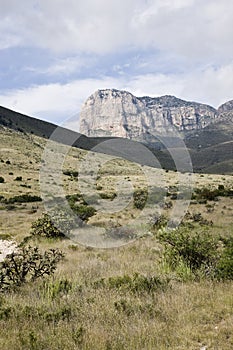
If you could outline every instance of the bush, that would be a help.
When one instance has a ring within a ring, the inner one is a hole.
[[[214,269],[219,258],[218,252],[219,240],[213,238],[211,235],[206,232],[195,232],[193,233],[189,230],[185,228],[180,228],[176,230],[160,230],[157,235],[158,241],[165,246],[164,255],[165,260],[174,270],[181,262],[185,263],[190,270],[194,272],[202,268],[209,272]]]
[[[133,194],[134,206],[136,208],[142,210],[145,206],[147,201],[148,195],[148,191],[145,189],[137,189],[139,190],[135,190]]]
[[[51,238],[61,238],[65,236],[67,234],[69,234],[71,228],[69,220],[65,216],[60,215],[60,219],[58,213],[57,216],[54,220],[54,222],[53,222],[50,216],[46,213],[44,213],[42,217],[38,219],[33,223],[32,224],[32,228],[31,233],[33,236],[37,236]]]
[[[5,180],[1,175],[0,177],[0,183],[4,183],[5,181]]]
[[[87,222],[89,218],[93,216],[96,212],[95,208],[85,205],[81,204],[79,205],[75,205],[71,207],[74,212],[81,220]]]
[[[63,173],[64,175],[76,178],[78,178],[79,173],[77,172],[79,171],[68,170],[64,170]]]
[[[233,239],[232,237],[228,239],[222,239],[224,247],[223,251],[217,265],[216,270],[216,277],[219,279],[227,280],[232,280],[233,278]]]
[[[16,196],[10,198],[5,202],[8,204],[16,203],[20,203],[35,202],[42,201],[42,198],[40,196],[27,194],[24,194]]]
[[[22,181],[22,176],[18,176],[13,180],[16,181]]]
[[[58,263],[64,256],[62,252],[56,249],[51,249],[43,253],[39,251],[38,247],[33,247],[29,246],[18,249],[14,252],[8,255],[0,265],[0,291],[3,292],[13,288],[18,287],[27,282],[33,281],[44,276],[53,274],[56,268]]]
[[[94,286],[98,287],[99,286],[103,286],[107,287],[111,289],[117,289],[123,291],[129,291],[133,293],[144,293],[142,292],[152,293],[159,290],[163,290],[167,287],[169,280],[166,278],[162,278],[158,276],[148,276],[135,273],[133,276],[127,275],[110,277],[106,280],[103,279],[94,283]]]

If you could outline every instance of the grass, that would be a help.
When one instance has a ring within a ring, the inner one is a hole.
[[[134,229],[144,236],[129,244],[116,249],[97,249],[83,246],[68,239],[60,240],[33,237],[29,244],[39,246],[41,250],[57,248],[65,252],[65,260],[59,264],[54,275],[45,279],[26,284],[17,290],[0,296],[0,350],[30,350],[111,349],[122,349],[195,350],[204,347],[208,349],[229,350],[233,348],[232,324],[233,320],[233,281],[217,282],[202,278],[198,281],[190,279],[187,271],[181,271],[187,278],[182,280],[178,275],[161,264],[162,247],[151,232],[150,221],[155,215],[155,210],[152,204],[145,208],[142,216],[140,209],[134,207],[133,196],[127,206],[113,213],[99,211],[87,221],[94,227],[111,225],[115,226],[135,224]],[[40,195],[39,180],[40,161],[45,141],[34,135],[29,136],[6,129],[0,131],[3,144],[0,153],[1,165],[0,172],[6,182],[0,184],[0,195],[8,200],[19,195]],[[99,161],[105,160],[106,173],[102,168],[96,179],[95,192],[106,203],[120,207],[121,203],[115,204],[118,196],[112,195],[122,190],[124,200],[128,200],[131,189],[130,182],[135,190],[143,190],[147,182],[146,174],[160,187],[167,191],[170,185],[173,190],[179,181],[178,174],[172,171],[152,170],[146,167],[141,168],[121,160],[111,160],[104,154]],[[2,238],[10,238],[20,242],[29,235],[32,223],[41,216],[44,211],[43,202],[27,203],[14,202],[14,207],[10,211],[7,203],[1,202],[0,234]],[[208,226],[208,232],[214,236],[219,235],[233,236],[232,221],[232,197],[219,197],[219,201],[208,201],[204,203],[192,201],[188,209],[191,216],[200,213],[207,221],[213,221],[213,226]],[[227,188],[232,188],[232,175],[195,174],[194,188],[209,187],[213,189],[223,184]],[[71,148],[62,168],[70,173],[79,171],[80,162],[85,158],[85,151]],[[62,183],[67,195],[80,193],[79,182],[62,173]],[[168,279],[161,289],[154,286],[153,278]],[[168,216],[173,208],[169,206],[161,210],[163,215]],[[87,186],[87,191],[93,203],[93,189]],[[32,186],[31,188],[21,187],[21,183]],[[22,175],[22,182],[13,180]],[[199,228],[200,222],[190,223]],[[168,198],[169,202],[176,203],[173,199]],[[94,176],[88,173],[84,176]],[[92,154],[93,159],[98,156]],[[124,186],[117,186],[118,182]],[[5,163],[10,159],[10,164]]]

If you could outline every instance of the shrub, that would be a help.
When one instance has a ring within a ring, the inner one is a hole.
[[[79,174],[78,171],[68,170],[64,170],[63,173],[64,175],[72,177],[77,178]]]
[[[145,206],[147,201],[148,195],[148,191],[145,189],[137,189],[139,190],[135,190],[133,194],[134,206],[136,208],[142,210]]]
[[[111,277],[106,280],[103,279],[94,283],[95,287],[102,286],[106,286],[111,289],[117,289],[123,291],[129,291],[135,293],[144,293],[142,292],[152,293],[159,290],[163,290],[167,287],[169,280],[166,278],[162,278],[158,276],[147,276],[136,273],[132,276],[128,275],[118,276]]]
[[[0,183],[4,183],[5,181],[5,180],[1,175],[0,177]]]
[[[11,164],[11,163],[8,159],[5,163],[9,165]]]
[[[54,282],[49,281],[45,281],[43,287],[43,295],[49,299],[53,300],[57,297],[61,297],[62,295],[66,295],[72,288],[72,281],[71,283],[68,279],[64,278],[65,279],[61,279],[53,281]]]
[[[194,272],[202,268],[209,272],[210,270],[214,269],[219,258],[218,251],[219,241],[206,232],[195,232],[193,233],[189,230],[185,228],[180,228],[176,230],[160,230],[157,235],[158,241],[165,246],[164,255],[165,261],[174,269],[182,262],[184,263]]]
[[[18,287],[27,282],[33,281],[46,275],[51,275],[55,270],[59,261],[64,257],[64,254],[60,251],[56,249],[52,249],[48,250],[43,253],[39,251],[38,247],[33,247],[29,246],[18,249],[14,252],[6,256],[6,258],[0,264],[0,291],[3,292],[15,287]]]
[[[227,280],[225,279],[232,280],[233,278],[233,239],[232,237],[227,239],[222,239],[224,247],[223,251],[217,265],[216,270],[216,277],[219,279]]]
[[[70,232],[71,226],[69,219],[65,216],[65,213],[62,217],[62,214],[58,212],[55,217],[53,222],[50,216],[46,213],[44,213],[42,217],[33,222],[31,227],[32,227],[31,233],[33,236],[37,236],[51,238],[61,238],[63,237]]]
[[[16,181],[22,181],[22,176],[18,176],[13,180]]]
[[[23,194],[21,195],[15,196],[8,199],[7,202],[8,204],[17,203],[15,202],[20,203],[35,202],[42,201],[42,198],[40,196],[27,194]]]
[[[102,199],[107,199],[112,201],[117,195],[115,192],[102,192],[99,194]]]
[[[87,222],[89,218],[93,216],[96,212],[95,208],[85,205],[82,204],[78,205],[74,205],[72,208],[72,209],[77,216],[83,221]]]

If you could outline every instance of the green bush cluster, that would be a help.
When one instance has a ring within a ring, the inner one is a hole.
[[[218,188],[214,189],[206,188],[208,187],[199,188],[195,189],[194,193],[192,195],[192,199],[199,200],[197,201],[203,200],[207,200],[212,201],[217,200],[218,197],[229,197],[233,196],[233,190],[229,188],[225,188],[224,185],[219,185]]]
[[[69,234],[71,228],[71,224],[69,220],[66,216],[61,214],[57,214],[57,216],[53,221],[51,218],[49,214],[45,213],[43,215],[34,222],[32,223],[31,230],[31,235],[33,236],[37,236],[51,238],[62,238],[67,234]]]
[[[233,279],[233,239],[231,238],[214,237],[206,231],[194,232],[184,227],[176,230],[158,230],[157,235],[158,240],[164,247],[164,251],[163,256],[164,260],[174,271],[178,271],[181,266],[197,276],[203,275],[215,279]]]
[[[33,247],[29,246],[27,247],[19,248],[14,252],[8,255],[0,264],[0,291],[3,292],[13,288],[18,287],[27,282],[33,281],[46,275],[51,275],[55,270],[59,261],[65,256],[60,250],[55,249],[51,249],[44,252],[43,253],[39,251],[38,247]]]
[[[21,203],[37,202],[42,201],[42,198],[40,196],[28,194],[21,194],[23,195],[18,195],[10,198],[7,200],[5,200],[6,204]]]
[[[148,192],[147,189],[138,189],[134,191],[133,195],[134,207],[141,210],[145,207],[147,200],[148,196]]]

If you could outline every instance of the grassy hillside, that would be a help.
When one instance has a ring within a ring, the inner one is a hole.
[[[233,145],[232,143],[233,133],[232,112],[227,112],[220,123],[212,124],[202,130],[196,131],[186,135],[184,139],[186,145],[189,150],[195,172],[204,173],[212,173],[233,174],[232,159]],[[33,135],[45,138],[49,138],[57,127],[56,125],[21,114],[2,107],[0,107],[0,125],[4,126],[10,129],[23,133],[29,137]],[[62,142],[66,144],[70,142],[71,139],[75,140],[73,146],[86,150],[90,150],[99,144],[98,151],[107,154],[113,154],[114,152],[109,145],[106,146],[105,141],[114,140],[114,138],[89,138],[85,136],[63,128],[63,133]],[[152,138],[147,135],[148,139],[148,147],[159,161],[161,167],[170,170],[175,170],[174,162],[170,154],[164,145],[153,137]],[[134,152],[135,146],[134,142],[129,142],[119,155],[127,159],[129,155]],[[168,139],[171,149],[179,147],[179,140],[175,139]],[[142,156],[140,162],[145,165],[154,165],[149,162]]]
[[[104,155],[91,153],[75,148],[70,148],[60,171],[62,186],[65,195],[81,194],[80,183],[88,184],[86,194],[89,204],[96,207],[97,211],[88,221],[92,232],[101,228],[110,229],[117,236],[131,234],[136,235],[137,239],[119,248],[99,249],[84,245],[66,238],[48,238],[37,235],[30,236],[32,223],[41,217],[45,210],[43,202],[19,202],[19,196],[28,195],[30,199],[34,196],[40,196],[40,178],[41,160],[47,140],[34,134],[28,134],[1,126],[0,131],[0,175],[4,180],[0,185],[0,239],[14,240],[19,243],[39,247],[41,251],[58,248],[65,252],[65,259],[59,263],[54,275],[26,283],[9,291],[0,294],[0,321],[1,325],[0,338],[1,350],[16,349],[29,350],[112,349],[138,349],[179,350],[214,349],[230,350],[233,346],[232,324],[233,318],[233,283],[231,279],[221,280],[211,277],[211,266],[194,271],[181,261],[173,268],[164,257],[165,247],[159,239],[159,229],[171,215],[176,203],[176,196],[183,192],[184,179],[176,172],[149,168]],[[188,234],[218,239],[219,235],[226,237],[233,237],[232,224],[232,196],[223,191],[233,189],[232,175],[195,174],[193,180],[193,196],[186,216],[183,221],[183,230]],[[142,212],[145,196],[148,186],[148,178],[152,183],[154,197]],[[102,164],[98,171],[94,189],[89,185],[95,163]],[[96,194],[108,204],[112,212],[101,211],[99,206],[100,200],[94,198]],[[48,185],[56,187],[54,173],[48,173]],[[119,205],[128,199],[128,206],[118,207],[114,204],[118,194],[121,198]],[[164,204],[158,208],[158,196],[165,193]],[[213,251],[216,257],[221,246]],[[137,196],[128,197],[136,191]],[[179,238],[182,231],[176,231]],[[158,209],[160,213],[158,221]]]

